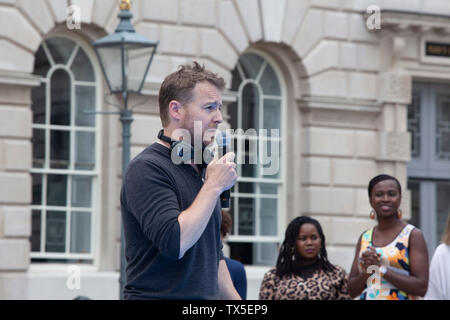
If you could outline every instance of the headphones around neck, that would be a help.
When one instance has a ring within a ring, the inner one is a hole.
[[[161,129],[158,134],[157,138],[169,144],[172,150],[171,155],[172,160],[175,164],[186,163],[190,163],[193,158],[194,160],[194,150],[193,146],[189,143],[185,141],[181,140],[173,140],[169,137],[164,135],[164,129]]]

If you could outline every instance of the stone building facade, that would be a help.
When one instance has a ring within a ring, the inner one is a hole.
[[[249,290],[248,298],[256,298],[263,274],[275,261],[277,244],[282,241],[287,223],[297,215],[310,215],[318,219],[324,228],[330,260],[349,271],[359,235],[375,224],[369,217],[367,182],[379,172],[395,175],[404,187],[403,216],[423,230],[431,253],[435,247],[450,205],[447,194],[450,190],[450,54],[450,2],[445,0],[407,0],[366,0],[136,0],[132,8],[134,26],[137,32],[160,42],[140,97],[133,97],[129,105],[135,105],[132,129],[132,157],[156,140],[156,134],[161,127],[157,102],[158,89],[163,78],[183,63],[197,60],[225,78],[228,88],[223,95],[226,128],[280,129],[279,172],[266,179],[256,174],[255,168],[242,166],[231,209],[234,220],[234,229],[228,240],[230,254],[246,263]],[[0,299],[70,299],[82,294],[94,299],[117,299],[120,234],[121,126],[116,116],[97,116],[87,120],[80,115],[78,109],[112,111],[121,101],[109,96],[91,42],[113,32],[117,24],[118,2],[110,0],[2,0],[0,9]],[[81,28],[69,29],[67,9],[71,4],[80,9]],[[238,143],[237,151],[245,153],[246,147]],[[378,12],[382,23],[377,27]]]

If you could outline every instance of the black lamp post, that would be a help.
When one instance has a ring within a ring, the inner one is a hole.
[[[132,17],[130,10],[131,6],[129,0],[122,0],[120,6],[120,12],[118,15],[120,21],[114,33],[93,42],[93,45],[111,94],[116,93],[121,93],[124,103],[124,107],[118,112],[99,112],[109,114],[114,113],[119,114],[122,125],[122,178],[130,159],[130,148],[131,126],[133,112],[128,107],[128,101],[129,93],[135,93],[140,94],[158,44],[158,41],[149,40],[140,34],[136,33],[130,21]],[[124,234],[122,225],[121,230],[121,245],[120,286],[120,299],[123,299],[123,289],[126,277],[125,270],[126,267]]]

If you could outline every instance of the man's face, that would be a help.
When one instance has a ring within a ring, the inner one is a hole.
[[[210,144],[210,138],[214,137],[215,132],[218,126],[223,120],[221,110],[222,105],[221,92],[212,84],[206,81],[197,83],[193,90],[192,101],[183,105],[181,109],[181,128],[187,129],[190,132],[192,141],[195,139],[201,139],[204,145]]]

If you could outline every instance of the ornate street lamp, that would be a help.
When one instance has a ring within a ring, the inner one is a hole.
[[[150,40],[135,32],[134,28],[130,21],[132,17],[130,10],[131,6],[129,0],[122,0],[120,6],[120,12],[118,15],[120,21],[114,33],[93,42],[93,45],[111,94],[117,93],[121,93],[124,103],[124,108],[117,112],[97,112],[105,114],[120,114],[120,120],[122,124],[122,137],[123,141],[122,158],[122,178],[130,159],[130,145],[132,114],[132,110],[128,108],[128,98],[130,93],[140,94],[159,41]],[[121,228],[121,244],[120,289],[120,299],[123,299],[123,289],[126,277],[125,271],[126,265],[123,226]]]

